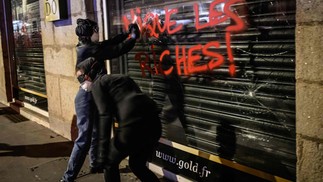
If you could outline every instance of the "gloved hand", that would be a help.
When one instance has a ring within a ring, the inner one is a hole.
[[[138,25],[134,23],[130,23],[132,24],[129,24],[128,29],[128,31],[130,35],[133,39],[137,39],[140,38],[140,31]]]

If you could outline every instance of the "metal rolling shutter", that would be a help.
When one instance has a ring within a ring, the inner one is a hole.
[[[296,5],[294,0],[249,0],[231,7],[238,10],[242,7],[247,7],[247,11],[238,14],[248,23],[248,29],[241,33],[231,35],[231,42],[236,68],[236,77],[229,77],[228,68],[227,60],[221,67],[209,72],[172,79],[157,75],[153,75],[146,72],[147,77],[143,78],[138,61],[134,59],[137,52],[148,52],[153,66],[153,50],[158,58],[161,52],[158,43],[153,47],[148,42],[138,42],[135,48],[128,55],[127,73],[139,83],[143,91],[149,93],[162,106],[167,98],[169,89],[176,89],[175,93],[183,88],[183,108],[185,121],[184,125],[187,143],[191,147],[232,160],[244,165],[292,180],[295,180],[296,151],[295,146],[295,39],[294,35],[295,27],[295,11]],[[167,47],[171,54],[171,58],[175,61],[175,45],[184,45],[188,48],[196,44],[204,45],[211,40],[219,40],[222,46],[218,50],[222,55],[226,55],[223,29],[204,29],[198,32],[194,28],[194,21],[190,22],[178,33],[168,36]],[[179,9],[173,19],[180,20],[194,20],[193,5],[194,1],[146,1],[124,0],[123,5],[125,14],[136,7],[140,7],[142,16],[149,11],[161,12],[165,7]],[[212,1],[199,1],[200,7],[208,7]],[[181,102],[180,94],[173,96],[177,102]],[[201,62],[207,62],[209,58],[203,57]],[[167,138],[166,134],[164,129],[163,135]],[[165,117],[163,121],[167,123]]]

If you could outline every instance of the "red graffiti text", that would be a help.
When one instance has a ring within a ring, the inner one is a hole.
[[[172,73],[175,68],[178,75],[187,75],[209,71],[221,66],[224,62],[227,59],[229,63],[229,73],[231,77],[235,76],[236,69],[235,66],[233,52],[231,46],[231,34],[243,31],[246,27],[244,22],[236,13],[232,11],[231,6],[243,1],[245,0],[215,0],[210,5],[208,15],[208,21],[205,23],[200,23],[200,8],[198,3],[193,4],[195,19],[195,26],[196,32],[206,28],[211,28],[230,20],[230,24],[226,27],[225,40],[227,51],[227,58],[222,55],[209,49],[215,50],[220,47],[219,41],[211,41],[203,45],[199,44],[189,47],[176,45],[175,49],[176,63],[176,68],[172,66],[166,70],[162,70],[160,65],[163,61],[165,56],[168,56],[172,53],[168,50],[164,50],[158,59],[155,58],[155,52],[153,52],[154,68],[151,68],[148,64],[150,59],[148,53],[137,53],[135,57],[140,63],[140,67],[142,72],[142,76],[145,76],[145,70],[153,74],[163,74],[167,75]],[[172,16],[176,16],[178,9],[168,9],[166,6],[165,11],[165,19],[163,24],[160,23],[159,15],[149,12],[141,20],[141,9],[139,8],[130,11],[131,21],[125,16],[123,16],[123,21],[125,28],[132,22],[136,21],[141,29],[147,36],[158,38],[160,34],[165,32],[170,35],[178,32],[183,29],[183,24],[179,23],[172,19]],[[207,64],[201,65],[199,62],[203,55],[210,58]],[[221,11],[215,7],[221,5],[224,7]]]

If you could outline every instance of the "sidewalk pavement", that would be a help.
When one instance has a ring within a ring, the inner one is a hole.
[[[45,127],[27,119],[21,115],[13,111],[10,107],[0,104],[0,182],[53,182],[58,182],[66,169],[67,163],[74,143]],[[87,158],[76,181],[77,182],[89,182],[93,181],[100,182],[104,182],[103,174],[90,174],[88,160]],[[124,182],[139,182],[139,181],[130,170],[127,165],[129,163],[125,159],[120,165],[121,181]],[[161,182],[169,182],[168,180],[159,176]]]

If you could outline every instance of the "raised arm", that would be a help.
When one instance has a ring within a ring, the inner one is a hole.
[[[129,33],[128,32],[124,33],[119,34],[112,38],[105,41],[108,41],[108,44],[112,45],[116,45],[123,42],[124,41],[128,38],[129,38]]]
[[[139,28],[137,24],[130,24],[129,27],[129,33],[126,33],[120,34],[111,39],[112,40],[107,40],[100,43],[100,46],[96,57],[101,60],[112,59],[120,56],[124,54],[129,52],[135,45],[136,41],[140,36],[140,32]]]

